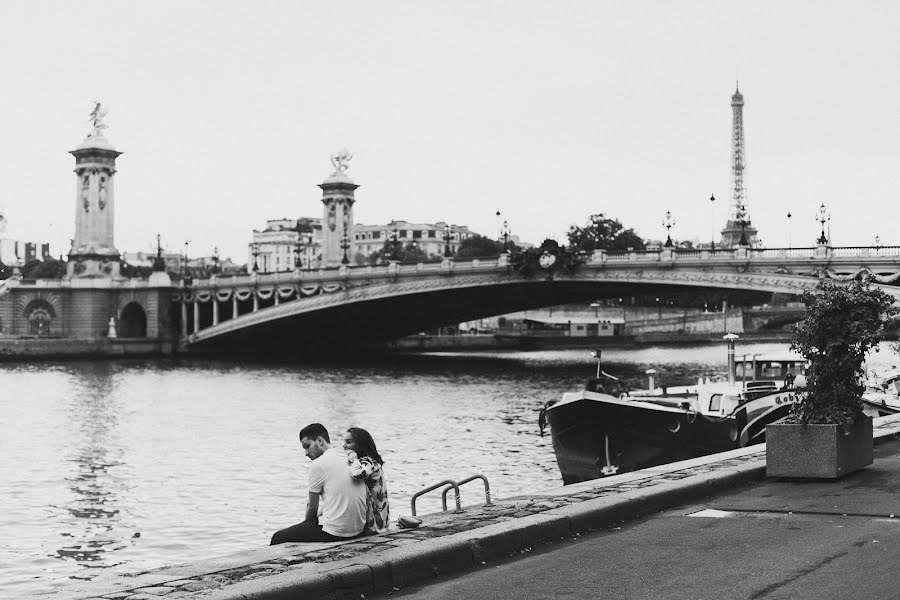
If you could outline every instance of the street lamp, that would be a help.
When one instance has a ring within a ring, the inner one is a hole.
[[[348,235],[345,233],[342,237],[340,245],[343,251],[343,257],[341,262],[345,265],[349,264],[348,251],[350,247],[350,243]]]
[[[162,257],[161,236],[158,232],[157,236],[157,250],[156,257],[153,263],[153,271],[166,271],[166,266],[165,262]]]
[[[259,268],[258,264],[259,248],[259,243],[254,241],[251,246],[252,250],[253,259],[253,263],[252,272],[258,272]]]
[[[874,245],[876,253],[876,254],[879,253],[881,246],[882,248],[882,243],[879,235],[876,235],[874,241]]]
[[[398,256],[399,234],[397,227],[395,226],[391,233],[390,255],[390,259],[395,261],[398,260]]]
[[[218,247],[214,246],[212,257],[213,265],[213,273],[218,274],[219,270],[219,261],[220,259]]]
[[[741,234],[738,243],[739,246],[748,246],[749,244],[746,234],[747,219],[746,218],[746,207],[742,204],[738,207],[736,216],[741,227]]]
[[[816,220],[820,222],[821,226],[821,233],[817,241],[820,245],[829,243],[825,233],[825,225],[826,221],[830,221],[830,214],[823,202],[819,208],[817,213]]]
[[[792,246],[791,245],[791,219],[792,215],[790,211],[788,211],[786,217],[787,215],[788,233],[788,246],[789,250]]]
[[[509,225],[507,220],[504,220],[503,223],[502,235],[503,241],[502,249],[504,253],[508,251],[508,242],[510,235],[510,230]]]
[[[182,275],[183,279],[187,279],[188,271],[188,259],[189,241],[185,241],[184,246],[182,266]]]
[[[670,234],[670,230],[676,223],[670,211],[667,210],[664,217],[662,221],[662,225],[666,228],[667,232],[667,239],[664,245],[670,249],[673,245],[672,240]]]
[[[711,250],[715,250],[715,198],[713,194],[711,194],[710,198],[712,218],[711,221]]]
[[[451,238],[451,227],[449,224],[445,226],[443,240],[444,238],[445,246],[444,257],[448,258],[452,256],[452,252],[450,244]],[[499,219],[499,210],[497,213]]]

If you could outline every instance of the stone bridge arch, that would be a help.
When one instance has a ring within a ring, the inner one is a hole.
[[[598,269],[551,277],[527,277],[504,271],[362,282],[346,280],[329,292],[307,297],[298,295],[292,300],[273,305],[203,328],[187,337],[187,344],[193,350],[264,349],[280,348],[295,350],[311,347],[351,345],[359,341],[382,341],[441,326],[493,315],[597,298],[660,292],[690,288],[705,289],[770,291],[797,294],[816,287],[819,279],[789,274],[763,274],[743,272],[627,271]],[[197,298],[188,297],[195,310],[212,311]]]
[[[121,309],[119,317],[119,323],[117,329],[118,336],[124,338],[143,338],[147,337],[147,312],[141,304],[137,301],[130,301]]]

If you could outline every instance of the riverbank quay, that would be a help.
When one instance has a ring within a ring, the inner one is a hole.
[[[61,359],[112,358],[155,357],[171,356],[176,351],[176,342],[169,340],[157,340],[134,338],[31,338],[7,336],[0,336],[0,361],[6,360]]]
[[[630,348],[646,346],[722,344],[722,333],[710,334],[662,333],[649,333],[631,336],[587,337],[511,335],[495,334],[448,336],[418,335],[405,337],[388,343],[383,346],[388,352],[463,352],[489,350],[556,350],[590,348]],[[791,333],[784,331],[743,332],[740,339],[745,343],[790,343]]]
[[[387,534],[332,543],[314,544],[290,544],[261,548],[186,565],[174,566],[126,576],[101,577],[88,584],[90,593],[68,594],[65,598],[103,598],[107,600],[140,600],[202,597],[221,599],[354,598],[391,592],[445,575],[470,571],[484,564],[529,551],[541,545],[565,540],[727,491],[741,484],[765,480],[765,445],[761,445],[496,501],[491,506],[469,505],[462,511],[424,515],[421,527],[409,530],[392,528]],[[900,439],[900,415],[875,419],[876,443]],[[477,497],[481,492],[470,485],[463,488],[463,501]],[[887,474],[895,484],[900,482],[900,468]],[[718,548],[709,547],[707,560],[714,563]],[[394,509],[399,514],[409,514],[399,506]]]

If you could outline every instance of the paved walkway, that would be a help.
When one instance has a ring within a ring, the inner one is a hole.
[[[770,479],[750,482],[680,506],[581,536],[576,540],[538,547],[532,552],[488,564],[462,575],[442,578],[394,592],[390,598],[430,600],[449,598],[489,598],[493,600],[522,600],[563,597],[572,600],[614,599],[618,600],[697,599],[735,600],[810,599],[895,599],[900,597],[900,469],[900,439],[876,446],[874,465],[835,481]]]
[[[395,529],[386,534],[343,542],[315,544],[289,544],[267,547],[191,564],[96,580],[91,585],[92,595],[75,597],[115,600],[136,600],[190,598],[320,598],[353,597],[393,591],[443,575],[464,571],[551,542],[565,540],[630,519],[702,498],[744,482],[764,480],[765,446],[761,445],[554,489],[532,495],[496,501],[493,506],[470,506],[460,513],[448,512],[425,516],[421,527],[411,530]],[[875,419],[876,443],[900,436],[900,415]],[[464,487],[464,498],[474,497],[478,481]]]

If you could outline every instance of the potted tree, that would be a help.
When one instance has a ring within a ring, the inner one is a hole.
[[[807,358],[806,392],[799,394],[790,416],[766,427],[766,472],[768,476],[820,478],[837,478],[870,465],[873,459],[873,438],[871,418],[864,415],[861,397],[864,390],[864,364],[866,353],[877,346],[884,317],[892,311],[893,298],[880,289],[870,287],[869,279],[844,285],[828,281],[821,282],[814,292],[807,292],[802,296],[807,309],[805,320],[794,326],[791,348]]]

